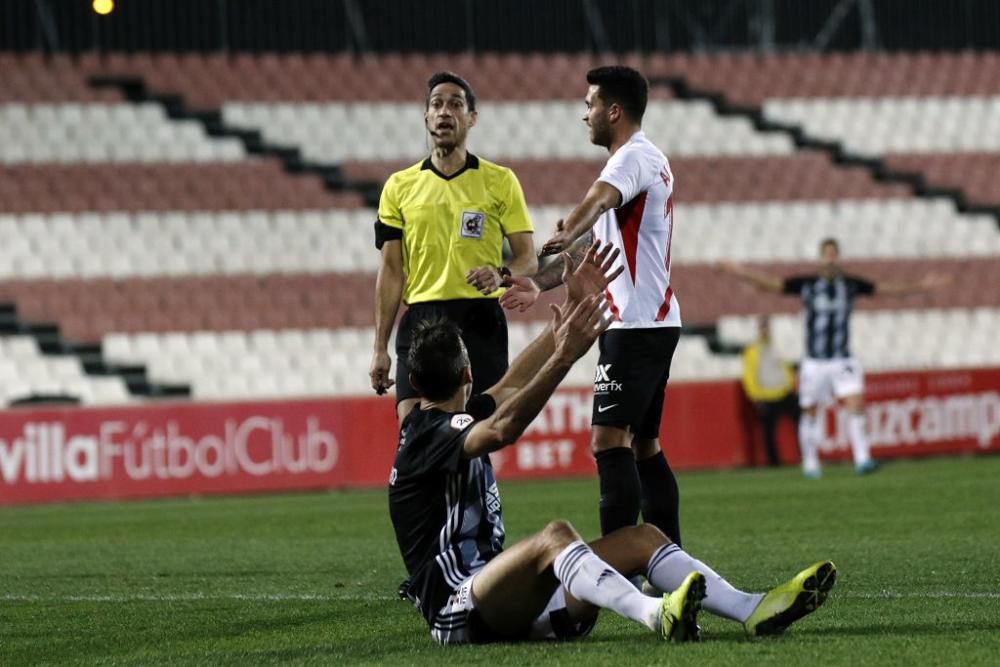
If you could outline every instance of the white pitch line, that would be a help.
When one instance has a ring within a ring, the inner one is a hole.
[[[161,594],[105,595],[94,594],[66,595],[0,594],[0,601],[17,602],[85,602],[108,603],[148,602],[246,601],[255,602],[284,602],[307,601],[334,602],[370,602],[393,601],[397,599],[396,595],[357,594],[295,593],[283,594],[253,593],[215,594],[187,593],[185,594]],[[895,600],[918,599],[1000,599],[1000,592],[993,591],[904,593],[889,591],[881,591],[872,593],[858,592],[833,593],[834,597],[858,599]]]

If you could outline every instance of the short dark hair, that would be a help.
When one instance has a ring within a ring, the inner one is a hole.
[[[412,383],[421,397],[434,401],[448,399],[462,386],[464,368],[468,363],[468,357],[461,339],[461,330],[453,321],[442,319],[420,320],[414,327],[407,359]]]
[[[831,237],[827,237],[821,241],[819,246],[820,250],[828,246],[833,246],[839,255],[840,249],[839,242],[835,238]]]
[[[628,117],[636,122],[641,122],[647,105],[649,85],[645,77],[638,70],[625,66],[602,66],[590,70],[587,74],[587,83],[598,86],[601,99],[608,104],[617,103],[625,112]]]
[[[425,102],[425,109],[429,104],[431,93],[436,86],[445,83],[451,83],[459,86],[464,92],[467,104],[470,111],[476,111],[476,96],[470,84],[464,79],[455,73],[448,71],[440,71],[433,74],[429,79],[427,83],[427,94]]]

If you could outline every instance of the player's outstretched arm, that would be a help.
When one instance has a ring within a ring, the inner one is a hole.
[[[875,295],[903,295],[928,292],[944,287],[952,282],[952,276],[938,273],[929,273],[917,281],[901,282],[880,282],[875,285]]]
[[[561,280],[567,287],[565,308],[571,310],[580,302],[592,295],[602,295],[610,282],[617,278],[624,269],[623,265],[613,269],[621,253],[611,245],[594,241],[578,261],[564,252],[559,258],[563,269]],[[553,352],[555,345],[550,326],[548,327],[519,354],[501,380],[487,391],[500,404],[529,382],[538,369]]]
[[[562,284],[565,265],[563,254],[568,254],[573,261],[574,265],[579,265],[583,262],[587,252],[593,244],[593,232],[588,232],[575,241],[566,252],[559,255],[551,260],[531,277],[523,276],[513,276],[510,280],[510,285],[506,292],[500,298],[499,302],[505,309],[523,312],[535,303],[541,292],[550,290]],[[563,222],[561,219],[557,224],[557,230],[562,228]]]
[[[563,251],[584,234],[590,231],[597,220],[604,212],[620,206],[622,202],[622,196],[617,188],[603,181],[595,181],[588,191],[583,200],[569,214],[562,229],[557,231],[544,245],[540,254],[543,256],[555,254]]]
[[[395,382],[390,376],[391,358],[388,352],[388,343],[401,301],[406,277],[403,269],[402,248],[402,240],[386,240],[382,246],[382,256],[376,282],[375,317],[375,337],[373,353],[369,373],[372,388],[380,395],[385,393]]]
[[[551,336],[555,341],[553,353],[527,384],[507,400],[500,404],[492,416],[475,424],[466,438],[463,447],[463,455],[467,458],[474,458],[502,448],[516,441],[541,410],[574,363],[588,350],[596,339],[609,326],[610,321],[605,312],[606,304],[601,295],[591,295],[571,308],[553,306],[554,314],[551,326]]]
[[[717,263],[717,268],[723,272],[733,276],[763,291],[778,293],[783,292],[783,282],[781,278],[762,272],[753,270],[735,262],[727,261]]]

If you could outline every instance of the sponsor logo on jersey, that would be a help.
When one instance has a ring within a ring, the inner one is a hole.
[[[474,421],[474,418],[470,415],[462,413],[464,414],[457,414],[452,417],[450,423],[451,427],[457,430],[462,430]]]
[[[481,239],[484,231],[486,217],[484,213],[476,211],[463,211],[462,214],[460,228],[460,235],[464,238],[470,238]]]

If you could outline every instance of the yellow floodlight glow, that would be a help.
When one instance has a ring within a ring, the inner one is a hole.
[[[100,15],[109,15],[114,10],[115,6],[114,0],[93,0],[92,4],[92,8],[94,12]]]

